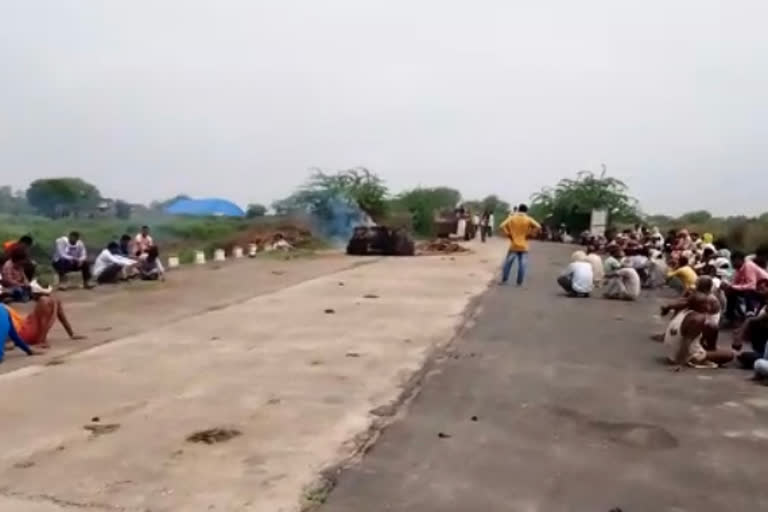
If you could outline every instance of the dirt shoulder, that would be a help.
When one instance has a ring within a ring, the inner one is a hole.
[[[232,511],[293,511],[318,497],[308,490],[322,472],[357,455],[381,422],[395,412],[393,407],[433,353],[452,339],[472,299],[482,293],[497,269],[502,243],[477,245],[477,252],[453,256],[386,258],[302,282],[226,306],[187,316],[65,358],[63,365],[34,365],[0,376],[0,406],[6,450],[0,456],[0,476],[6,484],[0,492],[0,511],[18,510],[19,500],[53,511],[77,508],[129,511],[223,510]],[[210,444],[188,442],[189,435],[218,427],[239,433],[225,442]]]
[[[101,286],[91,290],[74,290],[57,293],[77,333],[88,336],[86,340],[73,342],[69,340],[63,328],[57,323],[49,338],[52,348],[43,356],[31,358],[16,350],[8,352],[5,360],[0,366],[0,374],[32,364],[46,364],[53,360],[54,364],[71,354],[108,342],[155,329],[182,319],[225,307],[311,279],[373,262],[376,258],[354,258],[338,253],[329,252],[317,256],[288,259],[279,256],[237,260],[200,266],[188,265],[169,272],[167,282],[132,282],[114,286]],[[26,313],[30,305],[11,305]]]

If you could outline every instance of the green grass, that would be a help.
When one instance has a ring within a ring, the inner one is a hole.
[[[113,218],[82,219],[70,218],[52,220],[44,217],[27,215],[10,215],[0,214],[0,242],[17,239],[24,234],[30,234],[35,242],[32,253],[33,258],[41,265],[41,274],[47,274],[56,239],[74,230],[79,231],[91,258],[111,241],[117,241],[123,233],[134,236],[144,224],[149,225],[154,239],[160,248],[164,258],[172,254],[178,255],[182,264],[194,261],[194,250],[203,250],[210,256],[214,249],[224,246],[253,229],[262,228],[266,230],[286,222],[286,218],[268,217],[253,219],[235,219],[218,217],[200,218],[189,217],[149,216],[124,220]],[[312,249],[321,247],[323,243],[311,238],[306,247]]]

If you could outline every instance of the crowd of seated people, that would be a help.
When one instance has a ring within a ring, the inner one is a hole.
[[[745,368],[754,369],[756,377],[768,378],[768,247],[759,247],[749,256],[738,250],[731,251],[725,242],[716,240],[709,232],[702,235],[683,229],[662,234],[657,228],[637,227],[619,232],[607,232],[605,236],[581,235],[587,251],[576,251],[572,256],[572,261],[556,281],[570,297],[591,297],[598,289],[605,299],[632,301],[640,297],[642,289],[666,287],[675,291],[680,298],[662,306],[662,316],[673,313],[673,317],[664,333],[654,337],[669,347],[668,359],[678,368],[685,366],[704,367],[722,366],[735,359]],[[719,333],[725,329],[733,329],[734,339],[731,348],[718,347]]]
[[[18,239],[5,242],[0,257],[0,339],[0,363],[7,350],[17,347],[29,355],[34,355],[48,347],[48,333],[58,320],[71,339],[80,339],[71,326],[61,301],[53,292],[53,288],[42,282],[37,275],[38,265],[31,255],[35,240],[29,235],[24,235]],[[50,266],[59,278],[59,289],[66,289],[68,274],[77,273],[81,274],[83,287],[89,289],[96,284],[109,284],[132,279],[153,280],[164,280],[165,270],[159,258],[159,250],[145,225],[135,237],[125,234],[119,240],[108,243],[93,260],[89,260],[86,246],[77,230],[55,240]],[[9,304],[35,302],[31,310],[26,316]]]

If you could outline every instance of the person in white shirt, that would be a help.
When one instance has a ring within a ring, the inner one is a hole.
[[[159,257],[159,250],[157,246],[153,246],[149,248],[146,257],[140,259],[138,265],[139,276],[142,280],[157,281],[155,280],[165,281],[165,269]]]
[[[76,231],[72,231],[68,236],[63,236],[57,239],[55,243],[55,251],[52,263],[53,268],[57,273],[62,284],[66,281],[66,274],[73,272],[80,272],[83,280],[83,284],[85,288],[90,288],[91,271],[91,267],[87,259],[87,252],[85,246],[80,238],[80,234]]]
[[[93,274],[97,282],[101,284],[108,283],[114,283],[121,279],[126,277],[129,270],[137,265],[137,261],[120,255],[120,248],[118,242],[110,242],[107,247],[97,256],[93,266]]]
[[[586,259],[586,254],[582,251],[575,251],[572,256],[572,261],[563,273],[558,277],[557,282],[566,292],[569,296],[576,297],[588,297],[593,289],[594,278],[592,265]]]
[[[150,230],[148,226],[144,225],[141,229],[140,233],[137,234],[134,240],[134,245],[133,249],[137,257],[147,253],[150,247],[154,247],[154,241],[150,234]]]

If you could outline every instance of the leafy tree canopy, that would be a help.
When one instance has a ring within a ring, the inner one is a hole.
[[[257,203],[253,203],[248,205],[246,212],[246,218],[254,218],[261,217],[265,216],[267,212],[267,208],[263,205]]]
[[[626,184],[618,179],[608,176],[604,165],[603,170],[599,176],[590,171],[580,171],[574,179],[564,178],[553,188],[545,188],[533,195],[530,211],[531,215],[552,225],[565,224],[570,231],[588,229],[592,210],[597,209],[607,210],[610,222],[633,222],[639,219],[638,202],[629,195]]]
[[[79,178],[50,178],[36,180],[31,183],[26,193],[28,203],[43,214],[52,217],[56,217],[69,212],[77,213],[81,210],[95,207],[101,199],[100,191],[93,185]]]

